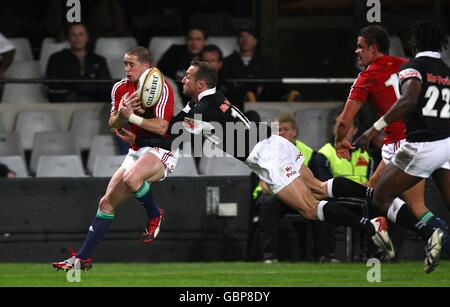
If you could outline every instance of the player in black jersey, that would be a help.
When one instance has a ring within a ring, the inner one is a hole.
[[[392,162],[388,165],[376,186],[373,200],[376,206],[385,211],[395,198],[424,178],[432,177],[438,186],[444,200],[450,206],[450,68],[443,62],[439,53],[448,41],[436,22],[423,19],[412,25],[412,33],[411,44],[415,54],[415,58],[401,67],[399,78],[401,96],[386,114],[382,117],[355,142],[366,150],[371,139],[388,124],[400,119],[404,118],[407,130],[406,142],[397,152]],[[441,249],[448,237],[448,231],[436,228],[430,238],[426,248],[425,270],[428,274],[438,265]]]
[[[387,220],[383,217],[379,217],[369,220],[354,213],[346,208],[344,204],[328,198],[337,197],[370,197],[372,189],[342,177],[335,178],[325,182],[318,181],[303,163],[304,158],[294,145],[284,138],[277,135],[273,135],[271,129],[267,125],[251,123],[240,110],[231,104],[220,91],[216,90],[217,75],[214,69],[205,62],[192,62],[183,79],[183,93],[192,99],[181,112],[171,120],[169,127],[172,135],[165,145],[158,143],[157,147],[168,148],[177,148],[180,143],[187,141],[195,143],[197,136],[203,137],[209,140],[222,150],[242,161],[266,183],[273,193],[277,195],[282,201],[296,210],[307,219],[316,219],[328,221],[336,224],[354,227],[369,234],[379,249],[381,258],[389,260],[395,257],[395,252],[387,231]],[[121,136],[124,141],[134,142],[139,146],[155,146],[152,139],[136,137],[126,131],[127,137]]]

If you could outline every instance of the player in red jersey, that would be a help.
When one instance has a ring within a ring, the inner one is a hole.
[[[139,147],[133,144],[120,168],[115,172],[108,185],[105,195],[101,198],[96,216],[91,224],[83,245],[77,253],[72,252],[71,257],[65,261],[52,263],[56,269],[68,270],[79,265],[80,269],[86,270],[92,267],[92,256],[97,245],[107,232],[114,218],[114,214],[118,207],[133,196],[142,202],[148,214],[148,221],[146,227],[146,231],[142,237],[143,243],[151,243],[155,238],[159,231],[164,211],[155,205],[150,188],[150,182],[162,180],[175,169],[178,158],[178,150],[171,151],[156,147]],[[130,132],[123,127],[129,123],[129,128],[133,133],[162,142],[168,135],[168,125],[173,115],[174,98],[172,89],[169,84],[165,83],[163,93],[157,104],[150,108],[143,110],[136,91],[139,79],[146,69],[150,68],[152,63],[150,50],[143,47],[133,47],[124,56],[124,65],[126,77],[115,84],[112,90],[112,108],[108,126],[117,134]]]
[[[360,65],[367,68],[359,74],[351,89],[343,111],[340,115],[336,125],[335,146],[338,156],[349,159],[349,150],[353,149],[353,145],[344,139],[348,131],[353,120],[364,103],[371,103],[377,111],[379,116],[383,116],[392,106],[400,95],[398,73],[401,65],[405,64],[408,60],[387,55],[389,48],[389,38],[387,32],[380,26],[369,26],[360,30],[357,40],[356,54]],[[394,200],[387,213],[389,219],[418,233],[426,240],[433,232],[433,228],[446,227],[444,222],[432,214],[425,205],[424,196],[424,189],[425,183],[423,179],[401,195],[409,206],[402,206],[406,203],[398,197]],[[382,150],[383,159],[368,183],[369,187],[374,187],[385,167],[395,155],[395,151],[405,142],[405,125],[402,120],[396,120],[384,128],[384,144]]]

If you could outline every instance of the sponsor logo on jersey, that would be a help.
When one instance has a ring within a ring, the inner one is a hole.
[[[221,111],[224,113],[228,110],[230,106],[230,102],[226,99],[225,100],[220,106]]]
[[[295,170],[290,166],[289,166],[284,169],[286,177],[289,178],[293,176],[298,172]]]
[[[198,126],[198,121],[197,123],[194,119],[186,117],[185,116],[184,122],[185,126],[193,130],[197,128]]]
[[[399,80],[401,81],[405,80],[409,78],[416,78],[420,80],[422,80],[422,76],[421,76],[420,72],[415,69],[411,68],[407,68],[407,69],[400,71],[399,76]]]
[[[450,85],[450,80],[448,76],[444,78],[442,76],[438,75],[437,76],[432,74],[433,73],[427,73],[427,81],[430,83],[436,83],[444,85]]]

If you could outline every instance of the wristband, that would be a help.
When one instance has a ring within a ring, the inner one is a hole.
[[[144,118],[141,117],[134,114],[131,114],[128,120],[129,122],[138,126],[141,126],[143,122]]]
[[[374,129],[378,131],[380,131],[385,127],[388,125],[383,116],[377,120],[373,125]]]

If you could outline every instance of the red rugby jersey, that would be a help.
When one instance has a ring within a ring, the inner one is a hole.
[[[150,108],[147,108],[145,113],[143,115],[139,114],[137,115],[147,118],[156,118],[156,117],[164,119],[170,122],[173,116],[174,106],[174,97],[173,90],[168,82],[166,80],[163,91],[160,99],[157,104]],[[117,110],[121,99],[127,92],[130,96],[137,89],[135,84],[125,78],[115,84],[112,89],[111,96],[112,101],[111,104],[112,105],[111,112]],[[129,123],[129,130],[136,134],[137,136],[148,137],[162,137],[152,133],[136,125]],[[134,144],[130,147],[134,150],[138,150],[140,148]],[[169,130],[164,137],[169,137]]]
[[[408,61],[402,58],[386,55],[379,58],[369,65],[366,70],[360,73],[351,88],[348,99],[356,100],[362,103],[370,102],[374,106],[380,116],[384,115],[391,107],[396,102],[397,98],[394,88],[394,86],[398,88],[398,78],[397,74],[401,66]],[[389,144],[400,140],[405,139],[405,125],[403,121],[395,121],[384,128],[385,135],[384,138],[384,143]]]

